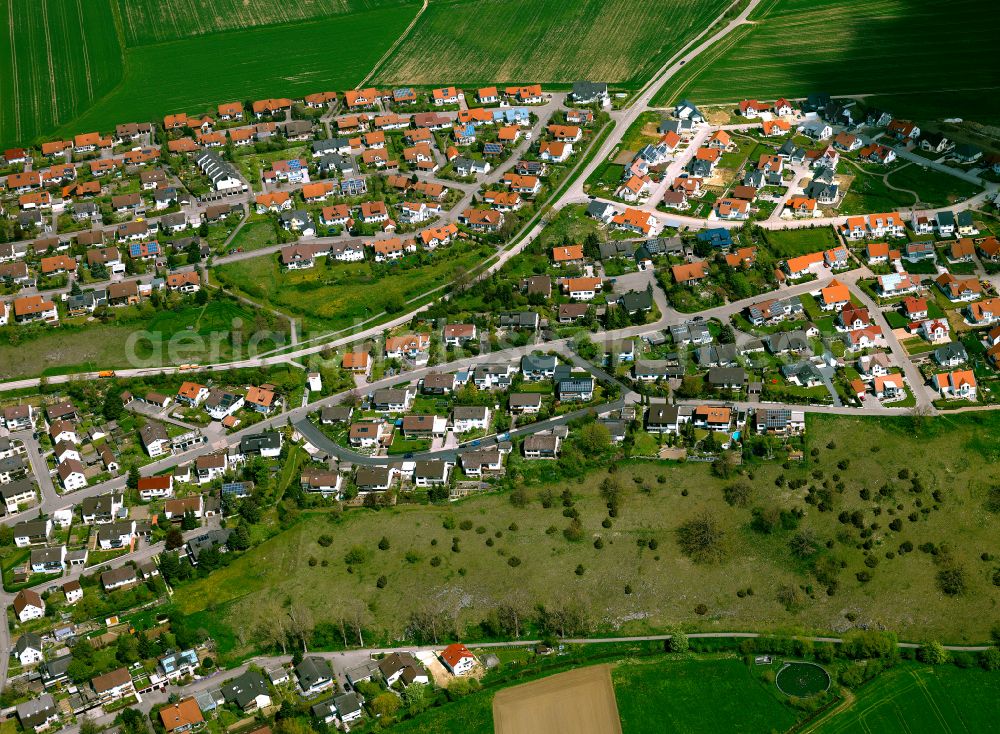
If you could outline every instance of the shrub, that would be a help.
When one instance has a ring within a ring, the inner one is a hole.
[[[329,547],[333,542],[333,537],[327,534],[322,534],[324,535],[320,535],[317,541],[322,547]]]
[[[382,589],[387,585],[387,579],[385,575],[380,575],[377,580],[376,584],[377,588]]]
[[[390,541],[386,536],[382,536],[378,544],[379,550],[385,551],[390,548]]]

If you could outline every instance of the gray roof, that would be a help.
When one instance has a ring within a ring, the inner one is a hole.
[[[281,445],[281,435],[276,431],[266,431],[262,433],[244,436],[241,440],[240,445],[240,451],[242,454],[259,453],[264,450],[280,449]]]
[[[15,652],[19,654],[29,649],[40,651],[42,650],[42,642],[40,637],[34,633],[28,632],[20,637],[14,647]]]
[[[743,384],[746,380],[746,371],[741,367],[714,367],[709,370],[708,379],[710,384],[715,385],[722,385]]]
[[[222,693],[227,703],[234,702],[243,709],[259,695],[270,695],[267,682],[261,674],[252,670],[248,670],[222,687]]]
[[[314,656],[310,656],[303,659],[295,668],[295,672],[300,684],[303,689],[308,689],[326,680],[332,680],[334,677],[334,672],[332,668],[326,660],[322,658]]]

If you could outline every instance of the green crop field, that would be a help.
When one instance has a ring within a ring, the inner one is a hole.
[[[379,83],[430,83],[476,84],[494,82],[547,82],[568,83],[584,78],[640,87],[668,57],[705,28],[729,3],[725,0],[589,0],[568,4],[559,0],[453,0],[449,2],[432,2],[411,33],[375,75]]]
[[[116,34],[110,0],[0,0],[0,14],[7,29],[0,34],[0,138],[4,145],[29,142],[73,119],[118,84],[123,74],[121,48]]]
[[[123,120],[158,119],[168,112],[211,110],[218,102],[276,96],[296,96],[318,91],[351,88],[362,79],[413,17],[396,6],[297,24],[293,26],[272,26],[217,34],[126,49],[125,56],[126,78],[114,92],[62,132],[68,133],[75,129],[106,128]]]
[[[300,96],[311,92],[351,88],[365,76],[412,19],[420,5],[412,0],[327,0],[323,2],[279,5],[231,0],[208,0],[196,4],[179,0],[164,3],[142,0],[0,0],[0,10],[8,20],[8,32],[0,35],[0,134],[1,145],[14,145],[96,129],[109,130],[118,122],[156,120],[171,112],[207,112],[220,102],[274,96]]]
[[[743,662],[737,659],[701,660],[695,661],[657,658],[648,661],[640,660],[618,666],[612,671],[623,734],[651,734],[668,731],[690,734],[713,734],[717,732],[742,732],[751,733],[788,730],[798,719],[793,710],[782,702],[780,692],[755,677]]]
[[[982,642],[996,620],[980,611],[1000,603],[1000,591],[990,582],[996,564],[981,561],[981,554],[999,554],[993,516],[983,510],[988,486],[981,467],[1000,460],[1000,451],[990,438],[1000,427],[1000,417],[985,412],[933,419],[917,428],[911,420],[809,415],[806,466],[783,469],[779,461],[752,467],[753,496],[745,507],[727,505],[721,489],[729,483],[714,476],[705,464],[635,463],[621,465],[616,476],[627,489],[623,507],[608,529],[601,525],[608,513],[597,489],[606,472],[592,472],[581,481],[553,481],[556,503],[544,509],[538,484],[530,490],[533,500],[524,508],[514,507],[503,494],[488,494],[444,507],[408,503],[384,510],[351,510],[334,523],[323,513],[306,513],[296,525],[234,560],[231,565],[178,590],[177,603],[185,614],[208,610],[249,644],[262,621],[262,598],[292,598],[310,607],[318,619],[332,617],[334,600],[356,600],[369,610],[368,629],[383,639],[398,639],[411,613],[426,600],[464,595],[468,600],[457,613],[459,635],[476,627],[494,605],[515,595],[528,607],[577,600],[592,629],[621,634],[642,634],[679,624],[698,629],[791,629],[819,633],[849,628],[848,611],[856,624],[894,629],[905,639],[939,638],[951,642]],[[716,517],[725,535],[725,559],[719,562],[695,563],[680,552],[676,534],[679,524],[704,512]],[[947,560],[964,575],[965,590],[956,596],[943,595],[936,584],[943,559],[917,549],[927,543],[948,545]],[[799,528],[754,529],[754,507],[804,511]],[[568,523],[558,496],[567,487],[573,494],[584,537],[573,542],[562,535]],[[876,524],[869,561],[857,525],[839,520],[840,512],[855,513],[867,531]],[[510,472],[554,471],[553,465],[520,461],[513,455]],[[364,560],[348,569],[344,556],[357,545]],[[775,483],[778,475],[807,482],[797,489]],[[826,503],[822,511],[803,498],[810,489]],[[797,556],[789,550],[802,539],[811,550]],[[391,542],[388,551],[376,548],[382,535]],[[323,533],[332,536],[328,547],[316,542]],[[375,587],[379,575],[387,576],[386,588]],[[912,543],[912,552],[898,552],[904,542]],[[706,605],[706,615],[694,613],[698,604]],[[913,491],[913,475],[919,475],[919,491]]]
[[[300,3],[277,3],[266,0],[178,0],[116,0],[123,27],[126,46],[132,47],[227,31],[242,30],[264,26],[294,23],[411,3],[415,0],[312,0]]]
[[[947,665],[932,668],[914,665],[902,665],[884,673],[858,691],[856,700],[849,706],[810,731],[820,734],[852,734],[856,732],[877,732],[881,734],[960,734],[993,731],[996,726],[1000,693],[1000,675],[976,669],[963,670]]]
[[[755,23],[736,30],[721,43],[701,55],[659,93],[653,103],[664,104],[686,96],[700,103],[736,102],[744,98],[803,97],[816,91],[834,94],[912,94],[918,92],[935,101],[934,117],[973,116],[985,109],[987,117],[993,118],[998,81],[991,48],[993,25],[981,21],[996,8],[991,0],[957,0],[945,4],[934,0],[767,0],[754,12]],[[927,54],[924,44],[927,38],[935,38],[935,53]],[[951,91],[965,92],[957,99]],[[891,96],[882,103],[892,106]]]

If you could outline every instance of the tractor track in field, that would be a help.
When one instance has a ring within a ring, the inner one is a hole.
[[[57,87],[55,73],[55,66],[52,51],[51,33],[49,23],[49,12],[47,0],[43,0],[40,4],[42,9],[42,16],[44,32],[49,83],[52,100],[52,110],[54,121],[57,117],[58,102]]]
[[[22,136],[21,119],[21,107],[19,87],[19,78],[15,40],[14,21],[14,15],[12,3],[8,2],[7,6],[8,14],[8,32],[10,40],[12,77],[14,108],[14,116],[16,139],[20,140]]]
[[[93,90],[89,52],[86,34],[82,34],[82,41],[81,45],[88,99],[93,99]],[[84,27],[84,18],[82,4],[82,0],[76,0],[77,14],[81,29]]]

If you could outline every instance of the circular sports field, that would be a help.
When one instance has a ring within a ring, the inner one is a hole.
[[[826,670],[817,664],[806,662],[789,662],[782,667],[777,674],[775,681],[778,688],[786,695],[800,697],[808,697],[827,690],[831,681],[830,677]]]

